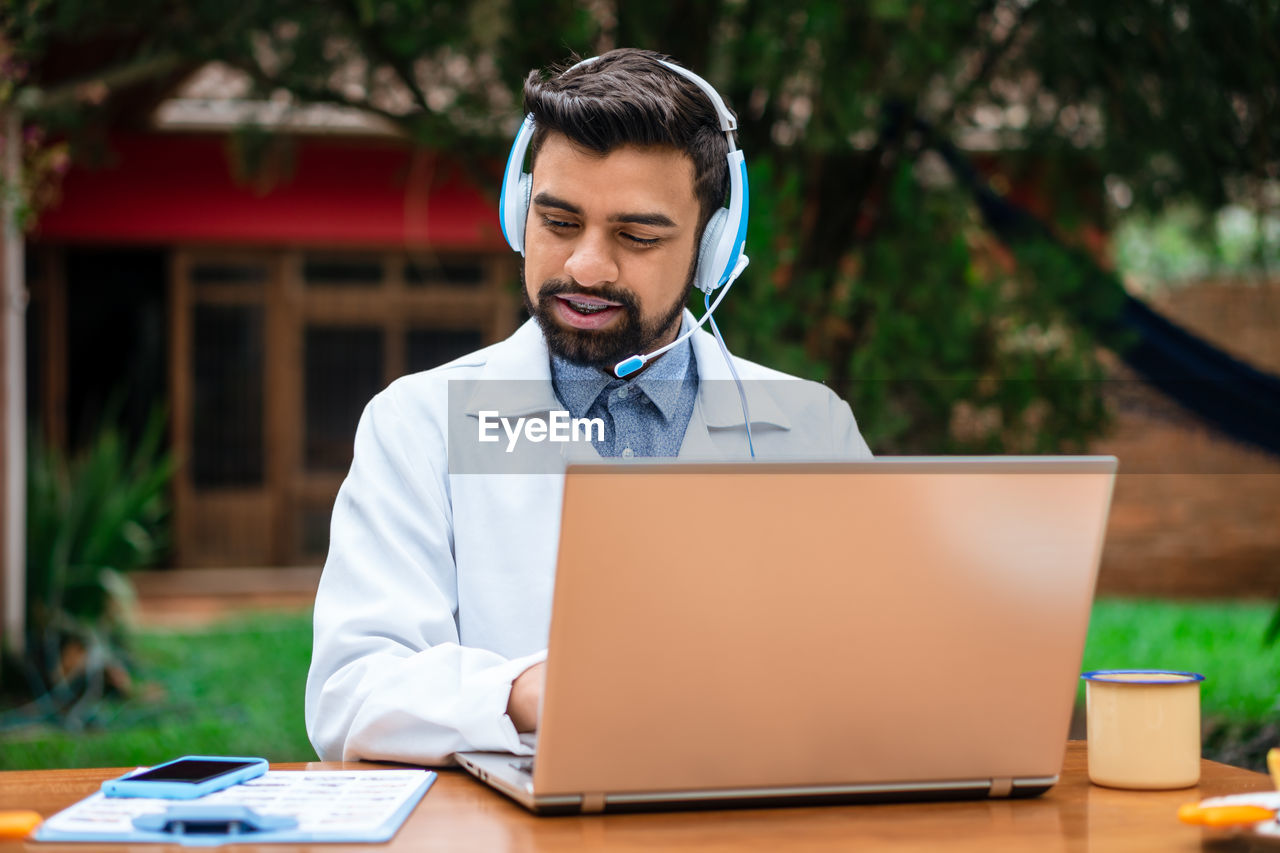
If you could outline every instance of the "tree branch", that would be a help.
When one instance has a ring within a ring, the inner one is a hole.
[[[47,90],[34,87],[26,87],[20,90],[15,100],[19,109],[26,114],[55,110],[87,101],[100,102],[115,91],[171,73],[182,67],[187,62],[179,53],[169,52],[123,64]]]
[[[330,89],[306,85],[296,81],[284,82],[270,76],[254,61],[234,66],[247,73],[259,87],[267,91],[274,89],[285,89],[301,102],[307,104],[326,104],[359,110],[383,119],[391,123],[408,135],[411,131],[410,124],[406,117],[377,107],[368,101],[357,102],[347,98]]]
[[[382,39],[383,28],[374,22],[364,25],[360,19],[360,13],[353,0],[344,0],[336,5],[342,10],[368,57],[371,61],[376,59],[388,65],[401,79],[423,111],[430,113],[434,113],[427,100],[426,95],[418,83],[411,64],[387,51]]]
[[[991,46],[985,55],[979,68],[973,77],[953,99],[950,105],[933,124],[938,127],[945,128],[951,124],[958,109],[970,99],[979,88],[986,84],[990,76],[999,62],[1007,53],[1025,24],[1036,4],[1033,2],[1021,9],[1016,19],[1011,25],[1008,33],[1002,41]]]

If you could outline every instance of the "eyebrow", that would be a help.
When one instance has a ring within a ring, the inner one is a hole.
[[[615,214],[609,217],[608,222],[634,224],[669,228],[676,227],[677,223],[665,214],[657,212]],[[554,196],[544,191],[536,195],[532,200],[535,205],[563,210],[576,215],[581,215],[582,211],[580,207],[570,202]]]
[[[676,226],[675,222],[663,213],[642,213],[620,214],[609,217],[610,222],[634,224],[671,228]]]

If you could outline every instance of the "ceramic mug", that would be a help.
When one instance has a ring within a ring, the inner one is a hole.
[[[1080,676],[1086,683],[1088,773],[1093,784],[1117,788],[1150,790],[1186,788],[1199,782],[1201,749],[1200,714],[1200,683],[1205,676],[1189,672],[1132,669],[1091,671]]]

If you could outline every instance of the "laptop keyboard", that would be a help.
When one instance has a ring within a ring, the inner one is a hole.
[[[534,768],[534,758],[523,759],[510,762],[510,766],[518,772],[532,776]]]

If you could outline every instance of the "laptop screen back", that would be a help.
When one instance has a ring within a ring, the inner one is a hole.
[[[567,477],[535,788],[539,794],[716,790],[1055,776],[1060,768],[1087,627],[1114,474],[1114,458],[894,460],[836,464],[570,466]]]

